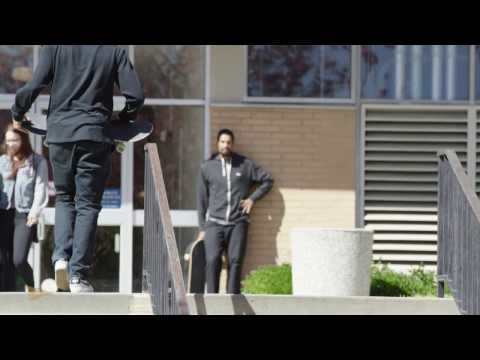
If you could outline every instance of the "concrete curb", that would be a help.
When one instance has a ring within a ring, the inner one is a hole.
[[[456,315],[460,314],[453,299],[421,298],[391,298],[369,297],[320,297],[298,296],[226,295],[197,295],[189,294],[188,303],[193,314],[200,315]]]
[[[0,315],[138,315],[151,314],[151,309],[149,296],[144,294],[109,294],[103,293],[87,294],[53,293],[35,293],[31,294],[21,293],[2,293],[0,296]]]

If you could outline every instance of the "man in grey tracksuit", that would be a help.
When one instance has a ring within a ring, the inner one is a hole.
[[[266,171],[247,158],[232,151],[234,140],[234,133],[227,129],[223,129],[218,133],[217,140],[218,153],[202,164],[198,184],[198,210],[200,234],[199,239],[203,238],[205,243],[207,293],[219,293],[219,281],[222,263],[222,253],[227,249],[228,265],[228,276],[227,293],[232,294],[240,294],[241,271],[246,248],[246,243],[250,213],[254,204],[269,192],[273,185],[273,179]],[[249,195],[252,185],[261,184],[253,193]]]

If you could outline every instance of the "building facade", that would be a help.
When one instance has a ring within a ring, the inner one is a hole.
[[[140,117],[155,123],[155,132],[147,141],[158,144],[178,244],[181,256],[197,234],[197,223],[195,191],[199,165],[214,149],[216,132],[225,126],[235,131],[237,151],[251,157],[273,174],[275,187],[254,209],[244,271],[244,275],[261,265],[290,262],[290,230],[295,227],[345,228],[364,227],[375,231],[374,258],[402,270],[421,264],[434,269],[436,262],[436,152],[445,148],[455,148],[473,184],[477,185],[477,136],[480,94],[479,47],[475,45],[129,45],[118,45],[126,47],[142,81],[147,99]],[[144,143],[127,146],[125,153],[115,155],[113,168],[99,221],[98,240],[93,274],[94,284],[99,291],[141,292],[141,256],[142,252]],[[19,45],[2,45],[0,49],[0,133],[10,120],[9,109],[13,103],[15,91],[27,80],[38,59],[39,46]],[[52,276],[51,265],[54,187],[49,207],[44,214],[43,241],[32,248],[30,261],[34,264],[37,282]],[[32,112],[43,113],[48,106],[48,94],[44,93],[37,100]],[[36,150],[48,154],[40,139],[32,137]],[[123,108],[123,98],[116,92],[115,111]]]

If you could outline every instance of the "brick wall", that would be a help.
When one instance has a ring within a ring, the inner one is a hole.
[[[269,195],[256,204],[252,216],[252,225],[250,229],[244,269],[244,275],[261,265],[290,262],[291,257],[289,231],[294,227],[351,228],[355,227],[355,109],[341,109],[262,107],[231,107],[212,106],[211,113],[212,150],[215,149],[215,138],[219,128],[228,127],[236,134],[235,151],[251,158],[271,173],[275,180],[274,188]]]

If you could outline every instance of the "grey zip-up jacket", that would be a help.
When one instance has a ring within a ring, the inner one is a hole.
[[[134,120],[144,103],[144,93],[137,75],[128,57],[126,50],[109,45],[46,45],[41,48],[38,64],[33,74],[31,81],[17,91],[14,104],[12,108],[12,115],[15,120],[21,122],[26,114],[41,91],[51,85],[47,122],[47,143],[66,143],[84,140],[112,143],[112,139],[107,136],[105,129],[112,115],[114,84],[117,84],[126,101],[125,107],[119,114],[120,120]]]
[[[210,221],[222,225],[231,225],[243,221],[248,221],[248,215],[243,213],[239,203],[245,199],[249,198],[254,202],[258,201],[270,191],[273,185],[273,178],[266,171],[249,159],[239,154],[233,153],[230,163],[225,161],[218,155],[214,155],[211,159],[204,162],[201,166],[197,191],[198,196],[197,201],[197,205],[199,220],[199,227],[202,232],[205,227],[205,222]],[[254,184],[261,184],[253,193],[249,195],[250,190]]]

